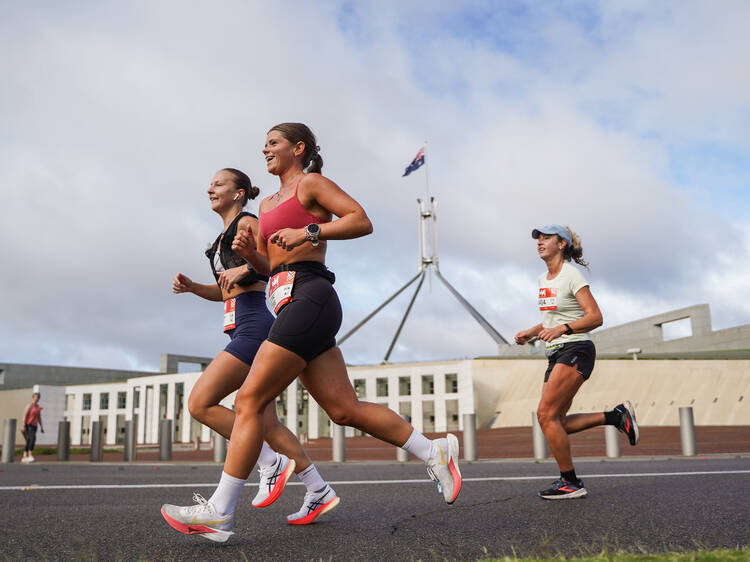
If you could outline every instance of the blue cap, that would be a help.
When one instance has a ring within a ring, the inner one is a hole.
[[[532,238],[538,239],[540,234],[552,235],[554,234],[559,236],[568,242],[568,246],[572,246],[572,241],[571,234],[565,226],[554,224],[545,226],[536,228],[532,232]]]

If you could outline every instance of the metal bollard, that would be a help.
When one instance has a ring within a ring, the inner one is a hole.
[[[407,462],[409,459],[409,452],[401,448],[397,448],[396,458],[398,462]],[[405,420],[406,422],[406,417],[403,415],[399,414],[401,418]]]
[[[93,421],[91,428],[91,436],[90,459],[91,462],[101,462],[103,457],[103,449],[102,445],[103,439],[103,424],[99,421]]]
[[[56,457],[58,461],[68,461],[70,452],[70,422],[66,420],[63,420],[58,422],[58,435]]]
[[[547,458],[547,444],[546,439],[538,422],[536,412],[532,412],[532,426],[533,442],[534,458],[538,460],[543,460]]]
[[[159,461],[165,462],[167,461],[171,461],[172,453],[172,420],[166,419],[161,419],[159,426]]]
[[[680,431],[682,450],[683,456],[696,456],[696,446],[694,420],[692,407],[679,407],[680,427]]]
[[[341,426],[332,422],[332,428],[333,443],[332,460],[335,462],[345,462],[346,458],[345,449],[345,426]]]
[[[476,420],[476,414],[473,413],[463,414],[463,438],[464,460],[469,461],[473,461],[477,460]]]
[[[605,429],[606,456],[610,458],[616,458],[620,457],[620,448],[618,430],[615,426],[607,425]]]
[[[134,420],[125,420],[125,438],[123,450],[124,462],[131,462],[136,460],[136,429]]]
[[[3,442],[1,462],[4,463],[10,463],[14,462],[15,448],[15,443],[17,420],[9,418],[4,420],[3,429]]]
[[[213,461],[216,463],[224,463],[226,459],[227,451],[227,440],[221,435],[215,432],[214,431],[213,438]]]

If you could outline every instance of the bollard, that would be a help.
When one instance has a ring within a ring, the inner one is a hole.
[[[172,420],[166,419],[161,419],[159,426],[159,461],[165,462],[167,461],[171,461],[172,451]]]
[[[91,462],[101,462],[103,457],[102,443],[103,439],[103,424],[99,421],[93,421],[91,428],[91,436],[90,459]]]
[[[533,442],[534,458],[538,460],[543,460],[547,458],[547,446],[546,439],[538,422],[536,412],[532,412],[532,424]]]
[[[606,456],[610,458],[616,458],[620,457],[620,448],[618,430],[615,426],[608,425],[604,427],[605,431]]]
[[[4,463],[10,463],[14,462],[16,429],[17,419],[4,419],[3,430],[3,442],[1,462]]]
[[[213,438],[213,461],[216,463],[224,463],[226,459],[227,451],[227,440],[221,435],[215,432],[214,431]]]
[[[463,414],[463,436],[464,460],[469,461],[473,461],[477,460],[476,422],[476,414],[473,413]]]
[[[696,456],[695,426],[694,428],[693,407],[679,407],[680,427],[680,431],[682,450],[683,456]]]
[[[332,460],[335,462],[345,462],[346,458],[345,449],[345,426],[341,426],[332,422],[332,428],[333,443]]]
[[[58,422],[58,435],[56,457],[58,461],[68,461],[70,452],[70,421],[63,420]]]
[[[131,462],[136,460],[136,435],[135,420],[125,420],[125,437],[123,450],[124,462]]]
[[[407,462],[409,459],[409,452],[401,448],[397,448],[396,458],[398,462]],[[406,420],[406,416],[399,414],[402,419]]]

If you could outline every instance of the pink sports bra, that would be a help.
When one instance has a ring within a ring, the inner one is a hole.
[[[297,190],[302,178],[300,178],[295,188],[293,196],[279,204],[268,212],[260,213],[259,220],[259,227],[261,235],[267,240],[276,232],[284,228],[302,228],[312,223],[321,223],[325,221],[314,215],[302,206],[297,197]]]

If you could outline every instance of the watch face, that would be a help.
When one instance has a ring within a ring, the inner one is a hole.
[[[313,224],[308,225],[306,229],[311,235],[316,235],[319,233],[320,229],[319,225],[315,223],[311,223]]]

